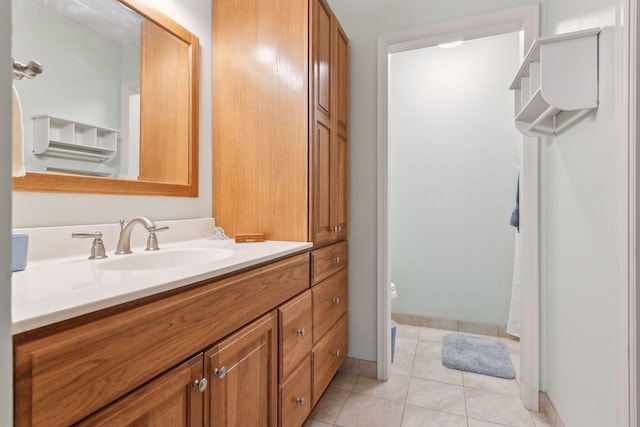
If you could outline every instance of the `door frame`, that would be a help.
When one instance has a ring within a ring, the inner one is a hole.
[[[435,45],[440,43],[460,39],[473,39],[523,30],[525,52],[539,33],[539,4],[533,4],[492,13],[378,36],[377,77],[377,239],[377,378],[384,381],[389,378],[391,359],[391,336],[389,289],[390,280],[388,234],[388,54]],[[539,410],[539,283],[538,260],[538,151],[537,138],[523,137],[520,176],[521,289],[522,301],[528,301],[521,304],[521,398],[526,408]]]

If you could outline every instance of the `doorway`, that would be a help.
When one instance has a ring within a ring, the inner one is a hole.
[[[377,294],[377,311],[378,315],[377,330],[377,376],[381,381],[389,378],[391,354],[389,286],[390,282],[389,266],[388,165],[388,90],[389,54],[435,45],[456,40],[468,40],[519,31],[523,32],[524,46],[529,46],[538,34],[538,4],[486,15],[380,36],[378,40],[378,161],[377,168],[378,204],[377,245],[378,249]],[[520,171],[521,199],[521,247],[521,266],[522,300],[527,302],[521,306],[521,346],[523,354],[521,372],[521,399],[528,409],[538,410],[539,381],[538,376],[538,253],[538,151],[535,143],[523,143]]]

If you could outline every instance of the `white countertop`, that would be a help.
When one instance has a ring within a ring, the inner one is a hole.
[[[236,244],[233,240],[212,240],[208,237],[160,245],[163,249],[180,248],[220,248],[232,250],[235,254],[222,260],[178,267],[153,270],[106,270],[99,267],[101,263],[117,258],[132,255],[114,255],[109,251],[107,260],[89,260],[84,256],[73,256],[29,262],[26,270],[13,273],[12,284],[12,304],[13,334],[15,334],[105,308],[222,275],[310,248],[313,244],[305,242],[268,241],[264,242]],[[132,248],[135,253],[144,253],[144,248]]]

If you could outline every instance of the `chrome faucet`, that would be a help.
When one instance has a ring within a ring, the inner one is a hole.
[[[130,238],[132,230],[136,224],[142,224],[150,233],[156,231],[156,226],[154,222],[149,219],[145,217],[135,217],[125,225],[125,221],[123,220],[120,221],[120,225],[121,229],[116,249],[115,254],[128,254],[132,253],[130,246]]]

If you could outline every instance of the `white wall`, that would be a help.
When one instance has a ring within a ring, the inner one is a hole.
[[[371,2],[328,0],[350,40],[351,68],[350,93],[350,205],[349,263],[350,321],[349,336],[350,344],[349,357],[375,361],[376,357],[376,252],[376,93],[377,39],[378,35],[441,22],[478,15],[530,4],[531,0],[495,0],[479,1],[457,0],[446,1],[434,0],[377,0],[372,7]]]
[[[558,33],[608,25],[599,36],[599,108],[595,114],[553,139],[544,139],[541,150],[543,196],[541,200],[542,228],[541,266],[542,341],[542,388],[548,393],[566,426],[594,426],[615,425],[616,416],[617,306],[618,278],[616,269],[617,259],[621,256],[616,222],[618,210],[625,210],[624,201],[616,198],[616,188],[625,188],[627,182],[620,182],[618,172],[625,169],[627,159],[618,157],[617,153],[624,148],[624,142],[616,138],[615,97],[615,45],[614,24],[615,0],[566,0],[547,3],[546,27],[548,33]]]
[[[28,227],[116,222],[121,218],[126,220],[139,215],[147,216],[155,220],[182,219],[204,217],[212,217],[212,168],[211,164],[212,148],[212,75],[211,16],[211,2],[199,0],[164,0],[147,2],[164,13],[199,37],[200,41],[200,139],[199,194],[199,198],[80,195],[18,192],[13,193],[13,228]]]
[[[13,391],[11,324],[11,236],[11,160],[11,144],[6,142],[11,140],[11,79],[8,70],[0,79],[0,249],[0,427],[9,427],[13,425],[12,418],[13,404],[12,389]],[[8,66],[11,60],[11,2],[0,2],[0,61]]]
[[[508,90],[508,83],[518,71],[520,59],[519,32],[503,35],[467,41],[461,46],[449,49],[434,47],[409,51],[390,55],[389,108],[389,229],[391,278],[398,288],[399,296],[393,307],[394,312],[493,324],[507,326],[513,269],[515,228],[508,224],[514,206],[521,137],[513,123],[513,93]]]

